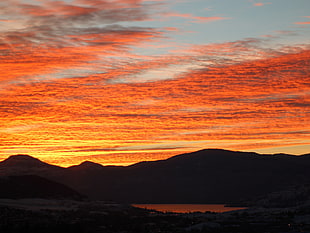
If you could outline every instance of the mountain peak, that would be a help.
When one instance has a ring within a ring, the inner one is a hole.
[[[81,163],[82,164],[72,166],[69,168],[80,169],[95,170],[99,170],[103,168],[104,166],[100,164],[89,161],[85,161]]]
[[[12,155],[6,159],[24,159],[39,160],[29,155],[25,154],[19,154],[15,155]]]
[[[89,161],[85,161],[83,162],[79,165],[83,167],[87,168],[85,167],[90,168],[102,168],[103,166],[103,165]]]
[[[1,162],[0,163],[0,175],[8,175],[23,174],[21,175],[28,174],[33,174],[42,173],[46,172],[51,169],[61,169],[61,167],[51,165],[31,156],[22,154],[17,154],[19,155],[13,155],[6,159]]]
[[[13,155],[3,161],[2,163],[9,165],[28,165],[40,165],[45,164],[45,163],[36,158],[32,157],[28,155],[23,154],[19,154],[17,155]]]
[[[259,155],[256,153],[252,152],[248,152],[234,151],[223,149],[214,148],[210,148],[208,149],[204,149],[193,152],[177,155],[170,158],[168,158],[168,160],[183,159],[187,159],[191,158],[198,159],[204,158],[205,159],[214,157],[215,158],[219,156],[223,157],[224,156],[233,157],[231,156],[240,155],[250,155],[248,154],[255,155]]]

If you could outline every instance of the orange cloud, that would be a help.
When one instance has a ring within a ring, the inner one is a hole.
[[[310,120],[306,110],[309,106],[309,72],[308,68],[310,50],[301,50],[296,53],[280,54],[272,53],[264,59],[243,61],[233,64],[229,62],[222,66],[215,65],[190,71],[172,79],[147,82],[132,81],[118,82],[110,82],[117,77],[134,76],[147,70],[179,64],[192,60],[198,55],[174,59],[170,57],[123,63],[120,67],[84,77],[75,77],[56,79],[20,85],[12,84],[0,94],[1,109],[2,134],[2,151],[17,151],[27,148],[38,156],[59,156],[59,163],[69,165],[86,158],[99,162],[114,164],[128,164],[145,159],[148,153],[157,157],[175,154],[216,144],[229,149],[264,147],[279,145],[293,145],[309,139],[309,131],[304,130],[304,124]],[[200,53],[215,57],[220,55],[219,47],[225,54],[229,48],[229,44],[216,44],[212,54],[210,46]],[[241,52],[245,50],[236,43],[230,43],[232,53],[236,55],[238,46]],[[129,156],[134,152],[139,152],[136,157]],[[239,42],[244,45],[251,42]],[[55,157],[51,161],[57,162]],[[69,155],[70,159],[64,160]]]
[[[306,22],[297,22],[294,24],[305,25],[310,24],[310,21]]]
[[[301,25],[305,25],[310,24],[310,22],[308,21],[306,22],[295,22],[295,24]],[[303,16],[306,18],[310,18],[310,16]]]
[[[272,4],[269,2],[264,3],[262,2],[256,2],[258,3],[253,3],[254,6],[259,6],[257,7],[263,6],[267,4]],[[253,1],[252,0],[252,2],[253,2]]]
[[[119,0],[116,5],[106,1],[74,0],[70,4],[62,1],[45,1],[38,5],[22,4],[18,1],[1,1],[1,13],[5,7],[11,18],[4,22],[10,30],[1,27],[0,42],[1,61],[0,66],[0,157],[4,158],[11,154],[27,153],[58,164],[71,165],[86,159],[107,164],[128,164],[144,160],[153,160],[188,151],[214,146],[229,149],[248,149],[287,145],[309,144],[309,133],[304,126],[309,120],[309,45],[302,45],[272,49],[264,46],[265,39],[251,39],[222,43],[190,46],[159,56],[150,56],[134,54],[132,49],[144,47],[146,42],[158,42],[169,31],[178,30],[170,27],[159,29],[114,25],[119,22],[149,20],[147,5],[137,0]],[[190,14],[169,13],[166,17],[180,17],[199,22],[217,20],[222,17],[197,17]]]

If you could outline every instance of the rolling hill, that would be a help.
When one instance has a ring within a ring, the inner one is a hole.
[[[57,182],[46,179],[36,175],[22,175],[20,176],[16,176],[0,177],[0,188],[1,186],[0,198],[18,199],[31,198],[56,199],[82,200],[84,197],[77,192],[70,188],[64,185]]]

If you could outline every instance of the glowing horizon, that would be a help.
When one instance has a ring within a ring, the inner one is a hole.
[[[0,71],[0,160],[15,154],[28,154],[49,163],[65,166],[75,165],[87,160],[107,165],[129,165],[140,161],[164,159],[179,154],[207,148],[216,148],[264,153],[285,153],[298,155],[310,152],[310,130],[307,125],[310,120],[310,47],[309,15],[310,1],[298,0],[293,3],[287,0],[257,1],[236,0],[206,1],[130,0],[106,1],[67,0],[63,1],[10,0],[0,3]]]

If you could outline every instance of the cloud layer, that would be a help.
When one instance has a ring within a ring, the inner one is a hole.
[[[154,160],[182,152],[209,147],[249,150],[270,147],[304,145],[309,144],[309,130],[304,129],[310,117],[310,90],[309,86],[310,48],[307,43],[291,46],[275,46],[275,38],[250,38],[236,41],[202,44],[180,44],[162,55],[152,54],[147,55],[136,53],[135,49],[143,49],[146,43],[153,47],[165,40],[169,33],[182,30],[174,27],[159,28],[140,26],[128,26],[132,23],[152,21],[155,17],[149,7],[160,8],[163,3],[159,1],[125,0],[113,1],[36,1],[33,5],[26,1],[10,0],[1,3],[0,38],[0,121],[0,155],[4,157],[14,153],[29,153],[58,164],[69,165],[86,159],[109,164],[128,164],[144,160]],[[164,17],[181,17],[197,23],[217,21],[228,18],[216,16],[204,17],[189,14],[178,14],[172,11]]]

